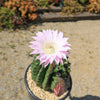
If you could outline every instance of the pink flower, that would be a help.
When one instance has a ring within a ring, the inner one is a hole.
[[[32,38],[36,41],[29,42],[32,44],[30,46],[33,50],[34,51],[30,53],[33,54],[39,54],[38,58],[36,58],[40,60],[40,64],[44,63],[45,67],[50,63],[51,64],[55,61],[57,64],[62,63],[63,63],[63,59],[67,59],[67,57],[65,57],[69,54],[68,50],[70,49],[70,44],[67,42],[68,38],[63,37],[63,33],[61,32],[56,31],[58,30],[54,31],[56,30],[43,30],[42,32],[38,32],[36,35],[38,36]]]

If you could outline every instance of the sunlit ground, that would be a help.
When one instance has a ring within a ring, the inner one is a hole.
[[[71,73],[73,84],[72,90],[71,93],[72,97],[75,97],[72,99],[78,100],[88,100],[88,97],[86,98],[87,95],[91,95],[89,96],[90,100],[100,100],[100,52],[100,20],[87,20],[87,21],[67,22],[61,22],[51,23],[53,22],[47,23],[43,23],[39,25],[33,29],[26,30],[6,31],[4,31],[0,32],[0,100],[29,100],[29,98],[27,95],[27,91],[24,84],[24,74],[27,67],[32,61],[33,57],[32,58],[29,54],[32,50],[28,47],[33,35],[38,31],[42,29],[56,29],[60,31],[64,32],[64,36],[69,37],[69,42],[72,46],[71,45],[72,50],[70,50],[70,54],[69,58],[71,63]],[[93,97],[93,96],[97,96],[98,97]],[[80,97],[84,98],[80,99]]]

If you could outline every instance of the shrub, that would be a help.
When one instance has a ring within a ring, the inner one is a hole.
[[[85,4],[89,3],[89,0],[78,0],[79,3],[83,5],[87,5]]]
[[[27,18],[31,20],[35,20],[37,18],[37,14],[35,13],[37,6],[38,5],[34,4],[36,3],[31,0],[9,0],[5,2],[4,6],[11,9],[15,10],[17,14],[18,14],[23,18]]]
[[[64,3],[63,12],[66,12],[68,14],[73,14],[74,13],[75,14],[83,12],[84,8],[84,6],[83,6],[76,1],[78,0],[64,0]]]
[[[39,5],[42,7],[47,7],[48,5],[48,0],[38,0]]]
[[[19,27],[23,25],[27,24],[27,20],[24,18],[15,14],[16,15],[12,16],[12,24],[14,24],[14,26]]]
[[[93,13],[100,13],[100,0],[89,0],[89,3],[91,4],[87,5],[87,8],[88,12]]]
[[[6,0],[0,0],[0,6],[4,6],[3,5],[5,1]]]
[[[14,27],[14,25],[12,23],[12,16],[16,13],[14,11],[9,9],[10,8],[0,7],[0,26],[1,30],[4,26],[6,28],[10,28],[10,29]]]

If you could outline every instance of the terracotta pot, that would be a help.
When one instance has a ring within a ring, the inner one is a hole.
[[[25,85],[29,95],[30,100],[42,100],[36,96],[35,95],[30,89],[27,82],[27,73],[31,65],[31,63],[27,68],[25,72],[24,81],[25,81]],[[70,74],[68,78],[69,78],[69,84],[70,84],[67,91],[69,92],[61,99],[59,100],[65,100],[70,94],[72,87],[72,80]]]

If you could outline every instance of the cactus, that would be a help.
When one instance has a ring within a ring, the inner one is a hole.
[[[52,90],[55,94],[55,95],[59,96],[63,94],[65,90],[65,80],[68,74],[67,74],[70,69],[68,69],[70,65],[68,61],[67,62],[63,61],[65,62],[64,65],[58,64],[60,65],[54,64],[50,64],[45,68],[43,64],[42,65],[38,65],[41,63],[40,62],[37,58],[36,60],[36,56],[35,55],[32,63],[31,66],[32,79],[36,82],[37,86],[38,86],[44,89],[45,90]]]
[[[66,70],[64,66],[60,64],[58,67],[57,65],[53,72],[57,74],[61,73],[61,75],[63,78],[66,77]]]
[[[36,84],[41,87],[42,86],[41,82],[42,84],[46,71],[47,68],[44,68],[43,65],[42,65],[37,75],[36,80]],[[42,78],[41,79],[41,77],[42,77]]]
[[[41,67],[40,65],[39,67],[39,60],[36,60],[36,56],[34,56],[33,63],[32,61],[31,67],[32,79],[35,81],[38,73]]]
[[[48,90],[46,89],[50,89],[48,87],[49,83],[48,85],[52,72],[53,72],[53,67],[55,66],[49,65],[49,67],[45,75],[44,81],[43,81],[42,85],[43,89]]]
[[[67,72],[70,73],[70,67],[71,63],[67,60],[68,61],[64,61],[64,66]]]
[[[51,90],[54,91],[54,92],[56,96],[61,96],[65,91],[65,82],[63,78],[56,76],[52,78],[54,79],[53,80],[51,84]]]

